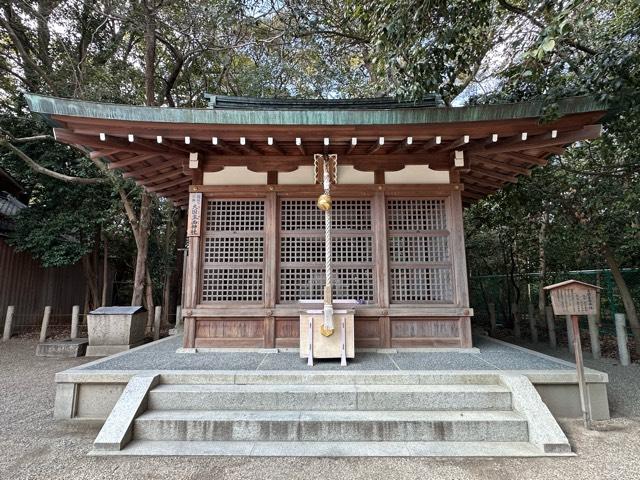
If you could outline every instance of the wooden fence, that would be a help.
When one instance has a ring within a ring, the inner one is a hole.
[[[72,266],[56,268],[44,268],[26,252],[16,252],[14,248],[8,245],[4,239],[0,238],[0,326],[4,324],[5,313],[8,305],[15,305],[15,311],[13,332],[18,333],[40,327],[44,308],[47,304],[52,306],[51,326],[62,323],[68,326],[71,317],[72,305],[84,306],[85,302],[86,283],[79,263]]]

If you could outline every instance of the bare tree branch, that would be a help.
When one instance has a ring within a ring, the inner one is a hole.
[[[34,171],[68,183],[81,184],[98,184],[103,183],[107,180],[103,178],[86,178],[69,176],[46,168],[40,165],[19,149],[6,140],[0,140],[0,144],[6,147],[10,150],[24,162]]]

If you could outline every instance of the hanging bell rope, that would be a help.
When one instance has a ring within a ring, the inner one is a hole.
[[[331,183],[329,155],[325,153],[322,157],[323,163],[323,183],[324,193],[318,199],[318,206],[325,214],[325,276],[324,299],[324,310],[323,308],[324,320],[321,329],[321,334],[327,337],[332,335],[335,330],[333,322],[332,287],[331,279],[332,275],[331,240],[331,227],[332,223],[331,214],[331,202],[330,187]]]

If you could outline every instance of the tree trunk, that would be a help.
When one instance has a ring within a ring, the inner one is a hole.
[[[132,299],[132,305],[142,305],[145,288],[145,280],[148,275],[147,266],[150,221],[151,217],[151,195],[144,190],[141,195],[141,205],[137,225],[133,225],[137,247],[137,251]],[[155,102],[155,72],[156,38],[154,10],[150,9],[145,1],[145,54],[144,58],[145,66],[145,93],[147,106],[153,106]],[[150,304],[147,300],[147,307],[151,316],[153,303],[152,298]]]
[[[99,296],[98,291],[97,278],[96,274],[91,257],[89,256],[93,254],[89,254],[82,257],[82,262],[83,272],[88,289],[89,310],[93,310],[93,309],[98,307],[99,303]]]
[[[604,243],[602,250],[606,261],[611,271],[617,287],[621,296],[624,306],[629,324],[634,336],[633,341],[636,347],[640,346],[640,324],[636,308],[630,291],[623,277],[618,263],[608,245]]]
[[[147,107],[155,105],[155,70],[156,48],[156,23],[154,15],[155,11],[148,8],[145,4],[145,32],[144,36],[145,42],[145,53],[144,57],[145,67],[145,94]]]
[[[131,305],[142,305],[144,292],[148,253],[149,233],[151,214],[151,195],[144,191],[141,195],[141,206],[137,224],[131,227],[137,230],[136,238],[137,250],[132,299]]]

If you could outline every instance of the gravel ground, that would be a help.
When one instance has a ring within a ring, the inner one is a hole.
[[[597,362],[587,360],[588,366],[610,373],[610,400],[614,417],[611,421],[599,422],[596,431],[587,432],[576,419],[560,422],[579,456],[568,458],[510,459],[434,458],[253,458],[231,457],[95,458],[86,456],[98,431],[97,427],[59,423],[52,420],[54,393],[53,373],[85,363],[85,359],[50,359],[34,357],[35,340],[14,339],[0,346],[0,479],[171,479],[225,478],[246,480],[255,479],[369,479],[373,478],[458,480],[469,479],[496,480],[545,479],[610,479],[623,480],[640,479],[640,404],[640,366],[620,367],[608,360]],[[567,354],[560,354],[564,359],[571,359]]]

